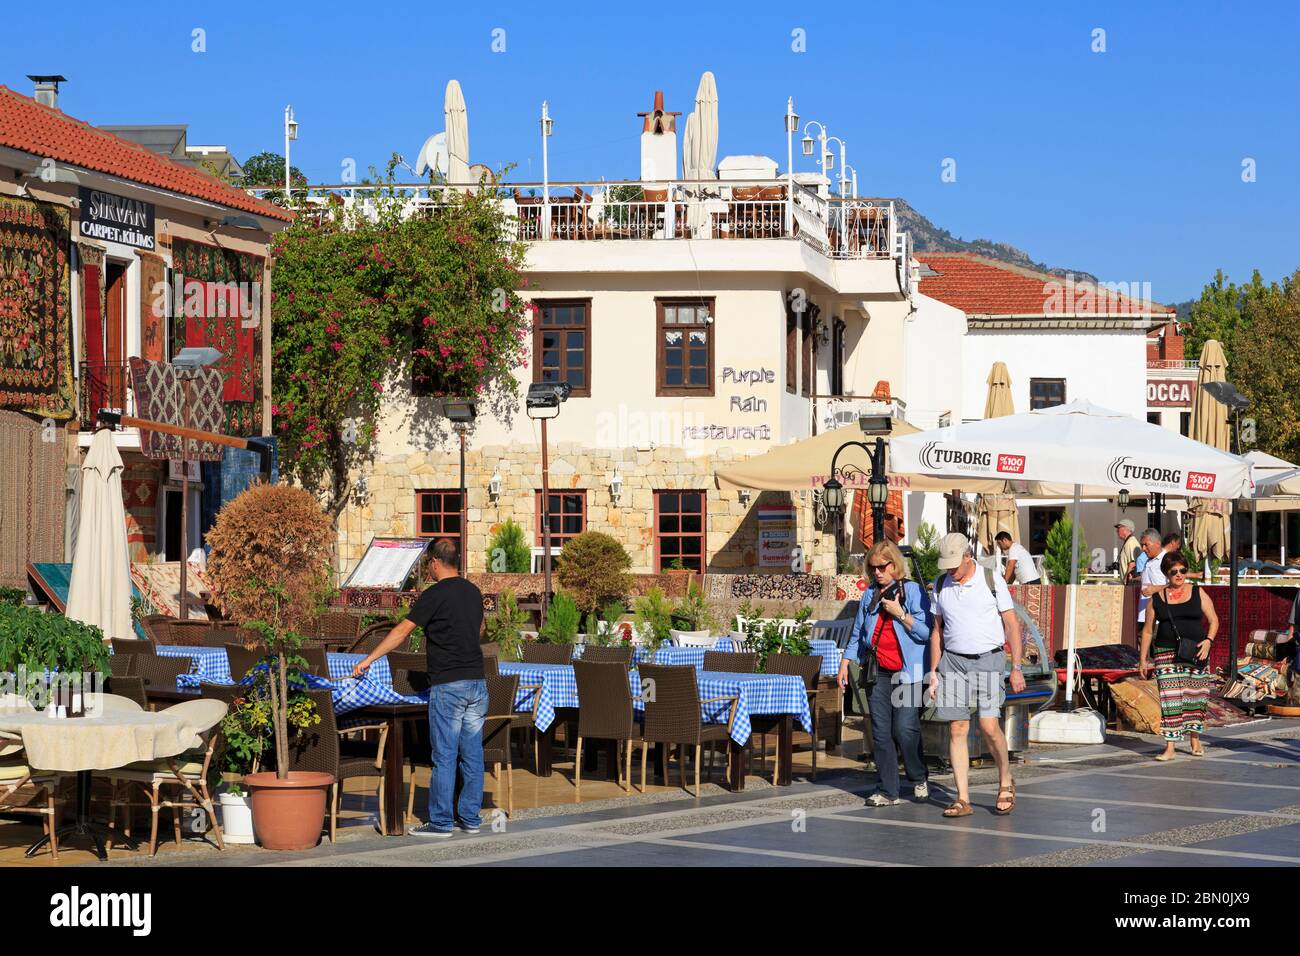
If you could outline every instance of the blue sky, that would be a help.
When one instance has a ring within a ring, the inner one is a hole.
[[[282,150],[282,107],[291,102],[302,129],[293,160],[313,182],[337,182],[347,157],[363,170],[398,150],[412,163],[424,138],[442,128],[442,95],[448,78],[460,79],[468,104],[472,161],[518,165],[513,178],[540,179],[539,107],[546,97],[556,124],[550,152],[551,180],[635,178],[638,172],[638,112],[649,108],[655,88],[665,90],[668,109],[689,112],[701,71],[716,73],[720,104],[720,154],[766,153],[785,165],[782,114],[789,94],[804,119],[819,119],[846,141],[862,194],[899,195],[953,235],[1007,242],[1054,266],[1086,270],[1112,281],[1150,282],[1155,299],[1170,302],[1195,296],[1217,267],[1242,280],[1256,267],[1271,280],[1300,266],[1300,124],[1300,61],[1294,50],[1300,7],[1286,2],[824,4],[795,12],[792,4],[752,3],[736,10],[702,3],[370,6],[335,2],[217,5],[186,13],[175,3],[132,2],[128,16],[107,16],[102,4],[65,0],[55,21],[40,4],[14,7],[0,36],[0,83],[30,93],[26,73],[60,72],[69,77],[61,102],[66,112],[95,124],[188,122],[192,143],[227,143],[240,159],[263,149]],[[956,159],[956,182],[941,182],[942,162]],[[1242,162],[1255,160],[1257,181],[1242,182]],[[205,30],[206,52],[192,51],[195,29]],[[1105,53],[1091,51],[1097,28],[1105,30]],[[491,50],[497,28],[505,30],[505,53]],[[793,51],[795,30],[805,31],[806,52]]]

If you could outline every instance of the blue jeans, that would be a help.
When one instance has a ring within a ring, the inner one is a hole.
[[[907,684],[892,683],[893,673],[882,670],[872,688],[868,703],[870,715],[873,753],[882,792],[893,800],[899,797],[898,759],[901,753],[909,782],[915,784],[927,782],[928,775],[922,752],[921,711],[921,683]]]
[[[430,690],[429,715],[432,766],[428,805],[428,819],[434,828],[447,831],[453,830],[457,817],[463,826],[478,827],[481,823],[480,813],[483,791],[483,759],[482,726],[487,712],[488,696],[485,680],[463,680],[432,686]],[[458,768],[461,779],[459,801],[455,798]]]

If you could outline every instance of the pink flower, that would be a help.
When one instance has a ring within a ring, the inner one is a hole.
[[[442,357],[444,358],[448,357],[451,353],[451,348],[445,345],[439,347],[439,351]]]
[[[341,352],[343,348],[343,343],[340,341],[335,341],[331,343],[331,347],[333,348],[336,353]]]

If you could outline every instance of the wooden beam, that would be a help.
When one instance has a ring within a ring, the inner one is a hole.
[[[155,421],[122,415],[118,422],[123,426],[175,435],[183,438],[223,445],[239,449],[248,449],[249,445],[246,439],[194,429],[186,428]]]

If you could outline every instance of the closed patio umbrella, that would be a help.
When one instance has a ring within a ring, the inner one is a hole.
[[[461,87],[457,80],[453,79],[448,82],[445,93],[444,106],[446,137],[446,144],[449,166],[447,177],[449,182],[457,184],[469,183],[469,151],[467,110]]]
[[[130,609],[131,585],[126,520],[121,481],[123,462],[115,446],[112,429],[103,428],[96,433],[82,465],[80,519],[65,614],[68,618],[101,628],[105,638],[134,638]]]
[[[1193,406],[1189,437],[1204,444],[1226,451],[1230,449],[1231,442],[1227,408],[1211,396],[1203,387],[1206,383],[1226,381],[1227,363],[1222,347],[1217,340],[1208,340],[1203,347],[1200,356],[1196,395]],[[1224,501],[1194,501],[1188,511],[1192,521],[1189,543],[1196,554],[1202,557],[1214,556],[1222,560],[1227,555],[1229,510]]]
[[[979,496],[976,506],[977,537],[982,548],[991,553],[995,546],[994,540],[997,534],[1004,531],[1010,534],[1013,541],[1019,541],[1017,509],[1015,497],[1003,494],[984,494]],[[985,420],[1014,414],[1009,371],[1005,363],[998,361],[993,364],[987,379],[988,388],[984,413]]]
[[[716,164],[718,140],[718,118],[716,82],[712,73],[707,71],[702,74],[697,90],[694,110],[687,119],[683,168],[685,180],[709,180],[717,178],[714,169]],[[689,208],[688,221],[692,236],[697,236],[708,224],[707,210],[703,202],[705,191],[696,187],[693,191],[696,200]]]

